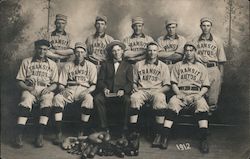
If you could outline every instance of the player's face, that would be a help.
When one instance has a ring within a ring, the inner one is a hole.
[[[167,31],[170,36],[174,36],[176,34],[176,30],[177,26],[176,24],[169,24],[166,28]]]
[[[210,22],[206,21],[201,24],[201,29],[204,34],[209,34],[211,30],[212,25],[211,24]]]
[[[111,51],[113,55],[113,58],[119,61],[123,60],[122,59],[123,54],[124,50],[118,45],[117,45],[113,46],[113,47]]]
[[[75,54],[76,60],[80,62],[84,60],[84,59],[87,55],[86,51],[82,48],[76,48],[75,50]]]
[[[56,29],[57,31],[62,32],[65,30],[66,22],[67,21],[61,20],[57,20],[55,21]]]
[[[45,57],[48,50],[48,46],[44,45],[39,45],[41,46],[37,46],[36,49],[36,54],[38,58],[44,58]]]
[[[139,35],[141,35],[143,32],[143,24],[137,23],[138,24],[134,24],[133,23],[132,28],[134,32],[134,34]]]
[[[152,59],[156,59],[158,54],[158,46],[154,45],[149,45],[147,49],[148,58],[152,60]]]
[[[187,46],[185,50],[185,53],[187,60],[193,60],[195,56],[195,50],[193,46]]]
[[[104,21],[96,21],[95,25],[96,31],[96,32],[100,33],[104,33],[106,29],[106,22]]]

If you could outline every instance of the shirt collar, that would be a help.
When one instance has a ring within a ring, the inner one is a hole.
[[[66,35],[67,34],[66,31],[62,31],[64,32],[62,34],[58,33],[55,29],[51,34],[52,36],[61,35]]]
[[[155,62],[152,64],[158,65],[159,62],[158,57]],[[145,64],[151,64],[148,60],[147,58],[145,61]]]
[[[200,41],[205,40],[213,41],[213,37],[211,33],[210,34],[210,35],[208,39],[206,39],[204,34],[201,34],[198,40]]]
[[[33,57],[31,62],[37,62],[41,61],[44,62],[48,62],[48,58],[46,57],[45,57],[41,60],[36,56]]]
[[[173,38],[167,34],[164,36],[164,40],[177,39],[179,39],[179,37],[176,33],[174,37],[175,38]]]
[[[104,38],[106,34],[107,33],[102,33],[104,34],[100,35],[96,32],[94,35],[94,38],[101,37],[99,38]]]
[[[78,61],[74,60],[74,64],[77,65],[79,65],[84,66],[85,62],[85,58],[80,64],[76,62]]]
[[[131,36],[131,38],[136,38],[140,37],[141,38],[145,38],[145,34],[143,33],[140,35],[139,36],[135,35],[135,34],[134,32]]]

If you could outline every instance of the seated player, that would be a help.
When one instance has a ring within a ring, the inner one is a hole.
[[[81,129],[79,133],[79,137],[85,135],[89,129],[89,120],[93,106],[93,98],[91,94],[95,89],[96,87],[97,75],[97,71],[95,65],[85,59],[87,57],[86,48],[85,44],[79,42],[75,44],[74,55],[75,53],[75,60],[71,62],[66,63],[60,74],[59,79],[59,87],[60,93],[55,96],[53,102],[55,120],[56,132],[56,137],[53,144],[58,144],[62,143],[63,138],[62,137],[62,132],[61,128],[63,113],[64,106],[68,104],[68,103],[72,103],[76,101],[81,101]]]
[[[208,153],[209,151],[207,140],[208,120],[208,115],[209,107],[204,97],[205,93],[207,92],[210,85],[208,75],[207,69],[200,63],[196,61],[195,55],[196,51],[196,48],[194,44],[189,42],[184,45],[184,58],[182,61],[175,64],[171,72],[171,78],[172,88],[175,94],[170,100],[168,109],[165,117],[164,126],[164,135],[168,140],[170,130],[176,117],[180,111],[180,110],[185,109],[190,109],[192,106],[195,110],[195,116],[198,122],[200,134],[200,151],[203,153]],[[167,149],[167,141],[165,147]]]
[[[131,150],[131,154],[127,155],[138,155],[139,145],[139,134],[137,131],[137,127],[138,115],[141,108],[147,101],[151,103],[155,114],[156,126],[156,131],[155,129],[156,134],[155,138],[152,144],[153,147],[159,146],[165,142],[164,138],[161,138],[161,136],[164,120],[165,113],[167,106],[165,93],[170,89],[170,75],[169,70],[167,65],[158,59],[158,52],[159,48],[157,42],[151,42],[147,45],[146,54],[146,59],[138,62],[135,64],[133,76],[133,93],[131,96],[131,102],[130,115],[129,128],[130,134],[128,138],[131,144],[130,146]]]
[[[46,57],[46,53],[50,45],[48,40],[38,40],[34,43],[35,45],[35,56],[27,58],[23,60],[16,78],[19,86],[22,90],[22,94],[21,101],[19,104],[18,111],[19,113],[17,123],[17,134],[15,140],[15,145],[20,149],[23,145],[22,137],[23,135],[23,130],[25,126],[31,111],[33,103],[38,103],[40,107],[40,111],[39,128],[37,136],[34,144],[38,147],[43,147],[43,133],[49,119],[50,109],[52,105],[52,102],[54,95],[53,91],[56,89],[58,80],[58,71],[56,63]]]
[[[125,113],[120,115],[125,119],[122,126],[124,133],[127,129],[127,115],[128,109],[130,105],[130,95],[132,90],[133,80],[133,75],[132,71],[133,71],[132,65],[127,62],[123,60],[123,56],[125,47],[125,44],[117,40],[115,40],[108,44],[106,50],[110,56],[110,60],[102,64],[99,76],[98,77],[98,90],[102,90],[94,97],[94,104],[100,119],[100,126],[102,131],[106,131],[109,137],[109,132],[108,128],[107,117],[110,114],[107,110],[109,106],[109,103],[119,103],[118,107]],[[115,97],[110,97],[113,93]]]

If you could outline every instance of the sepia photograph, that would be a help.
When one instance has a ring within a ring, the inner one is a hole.
[[[1,105],[1,145],[0,158],[5,159],[87,159],[91,158],[102,159],[130,158],[139,159],[250,159],[250,38],[250,0],[244,0],[59,0],[0,0],[0,5]]]

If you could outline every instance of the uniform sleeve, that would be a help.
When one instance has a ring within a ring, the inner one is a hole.
[[[224,49],[222,41],[218,40],[216,41],[217,43],[217,52],[218,62],[226,62],[226,58]]]
[[[209,87],[210,85],[208,74],[208,73],[207,69],[203,66],[202,67],[201,81],[201,85],[204,87]]]
[[[171,85],[170,80],[170,74],[169,69],[167,65],[163,63],[162,72],[163,70],[162,77],[162,84],[163,86],[167,85]]]
[[[94,85],[92,84],[96,85],[97,81],[97,70],[95,65],[91,63],[89,71],[89,74],[90,78],[89,76],[90,85]]]
[[[72,38],[71,34],[68,33],[68,47],[67,45],[68,49],[72,48],[70,49],[74,48],[73,44],[75,43],[72,42]]]
[[[125,38],[123,41],[123,42],[125,45],[126,46],[125,51],[130,51],[131,49],[129,46],[128,38]]]
[[[91,56],[92,52],[90,41],[90,37],[88,37],[85,42],[85,43],[87,47],[87,52],[89,56],[90,54]]]
[[[165,51],[163,44],[163,38],[161,37],[160,36],[157,40],[157,42],[159,46],[159,51]]]
[[[178,72],[179,68],[179,63],[177,63],[174,65],[173,66],[171,73],[171,83],[175,83],[178,84],[179,82],[178,78],[179,76],[179,70]]]
[[[68,75],[68,70],[67,72],[68,68],[67,70],[68,65],[66,63],[61,71],[60,75],[59,76],[59,81],[58,82],[63,85],[66,86],[67,85]]]
[[[139,63],[136,63],[133,68],[133,83],[138,84],[139,77],[138,72]]]
[[[184,37],[180,36],[177,50],[175,52],[182,54],[184,54],[184,46],[186,43],[186,39]]]
[[[27,67],[27,60],[23,60],[21,65],[20,66],[16,79],[18,80],[25,81],[26,80],[27,72],[26,73]]]
[[[56,64],[54,62],[53,66],[53,70],[50,83],[57,83],[58,81],[58,69]]]

